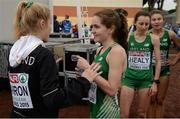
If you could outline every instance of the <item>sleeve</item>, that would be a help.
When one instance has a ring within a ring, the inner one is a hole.
[[[40,88],[41,94],[43,97],[44,103],[48,108],[52,109],[56,109],[68,106],[80,102],[83,97],[87,95],[88,91],[87,89],[90,85],[90,84],[87,80],[83,80],[83,83],[78,81],[74,82],[75,83],[74,85],[70,85],[67,87],[62,87],[62,83],[60,86],[60,79],[58,79],[58,75],[56,63],[52,53],[49,52],[49,53],[42,58],[43,60],[41,61],[39,69],[40,69]],[[86,89],[86,90],[83,89],[87,88]],[[88,86],[85,86],[86,85]]]

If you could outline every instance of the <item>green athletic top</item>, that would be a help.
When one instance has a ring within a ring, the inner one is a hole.
[[[165,30],[164,28],[164,33],[162,37],[160,39],[160,49],[161,63],[161,76],[166,74],[170,74],[168,73],[170,72],[169,65],[166,64],[166,60],[167,61],[169,57],[168,53],[169,55],[169,51],[170,43],[171,43],[169,35],[168,30]],[[153,52],[153,59],[152,62],[154,66],[155,64],[155,57]],[[149,32],[152,33],[152,30]]]
[[[117,95],[112,97],[109,96],[103,91],[98,87],[97,86],[96,97],[96,104],[91,103],[91,118],[120,118],[120,108],[119,108]],[[100,51],[97,55],[95,59],[95,62],[100,62],[101,66],[101,71],[103,71],[103,73],[101,75],[103,78],[107,80],[108,78],[109,66],[107,62],[106,63],[106,58],[111,49],[114,45],[106,49],[104,53],[99,55]]]
[[[127,68],[125,73],[124,78],[127,78],[137,80],[143,80],[151,81],[152,79],[153,74],[152,65],[152,57],[153,47],[150,34],[149,33],[147,34],[145,39],[144,42],[140,43],[139,43],[135,40],[135,36],[133,32],[130,36],[128,46],[128,59]]]

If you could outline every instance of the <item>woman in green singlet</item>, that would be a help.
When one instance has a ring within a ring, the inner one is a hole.
[[[160,45],[161,66],[160,79],[159,77],[160,83],[158,86],[158,91],[157,95],[153,96],[151,99],[151,101],[148,113],[148,117],[158,118],[162,118],[163,116],[163,103],[165,98],[169,83],[170,68],[169,65],[177,63],[176,62],[177,57],[176,59],[175,57],[173,61],[169,60],[169,50],[171,42],[175,43],[177,45],[175,46],[180,46],[176,37],[176,34],[172,31],[167,30],[163,28],[164,22],[164,16],[162,11],[158,10],[153,10],[151,13],[151,24],[152,28],[150,31],[150,33],[158,36],[159,37]],[[153,59],[153,64],[157,64],[156,63]]]
[[[138,117],[146,117],[146,113],[147,111],[150,98],[150,96],[154,95],[157,91],[157,82],[159,78],[160,66],[160,54],[158,37],[150,34],[149,35],[148,30],[150,23],[150,16],[147,12],[143,11],[141,11],[136,14],[134,21],[135,27],[136,25],[136,30],[135,32],[131,32],[128,37],[128,63],[127,68],[123,76],[121,93],[120,97],[121,115],[122,118],[128,118],[131,105],[134,97],[135,91],[136,89],[138,93],[138,107],[137,111],[138,113]],[[151,59],[152,59],[153,48],[155,52],[156,63],[157,62],[155,75],[153,78],[153,72]]]
[[[94,62],[99,62],[101,65],[101,69],[102,73],[101,76],[97,76],[94,80],[89,91],[89,99],[91,103],[90,108],[91,118],[120,118],[120,108],[118,102],[118,97],[117,95],[119,91],[121,84],[121,77],[126,67],[126,62],[127,62],[125,49],[127,48],[127,43],[126,41],[128,33],[127,24],[126,19],[122,13],[121,16],[122,14],[121,18],[115,11],[109,9],[105,9],[94,14],[92,18],[92,32],[95,38],[95,42],[99,42],[103,45],[97,49],[96,58],[95,56]],[[89,67],[89,65],[87,61],[81,57],[78,56],[77,68],[84,69]]]

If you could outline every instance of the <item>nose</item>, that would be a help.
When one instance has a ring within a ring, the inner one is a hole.
[[[157,20],[155,20],[154,23],[157,24],[160,22]]]
[[[95,34],[95,29],[93,27],[91,32],[93,33],[91,34]]]
[[[145,24],[142,26],[143,30],[145,30],[147,26]]]

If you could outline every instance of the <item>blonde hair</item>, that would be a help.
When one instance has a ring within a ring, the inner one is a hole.
[[[17,12],[15,18],[14,26],[15,32],[15,36],[18,40],[20,37],[20,36],[27,35],[29,33],[37,33],[40,29],[40,27],[38,26],[38,22],[41,18],[42,19],[46,21],[48,21],[50,18],[50,11],[47,6],[46,6],[42,4],[36,3],[32,3],[32,1],[29,5],[29,2],[23,1],[19,3],[17,7]]]

